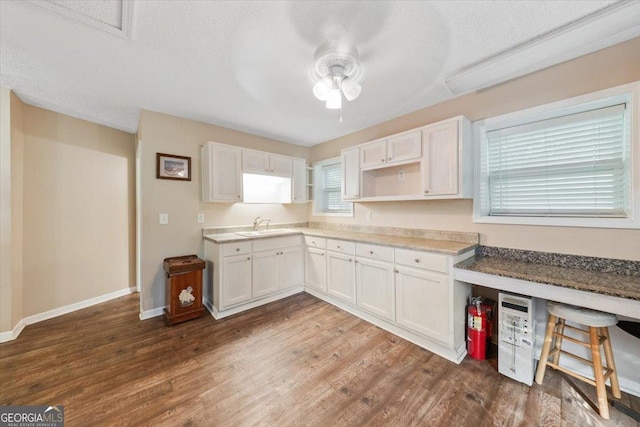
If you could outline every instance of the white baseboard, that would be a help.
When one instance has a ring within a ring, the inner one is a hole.
[[[23,319],[20,319],[20,320],[17,324],[13,329],[14,330],[0,333],[0,343],[11,341],[17,338],[24,328],[26,326]]]
[[[139,315],[140,320],[145,320],[163,315],[163,313],[164,307],[161,307],[152,309],[149,310],[141,311]]]
[[[125,288],[120,290],[96,297],[44,312],[21,319],[13,330],[0,333],[0,343],[16,339],[22,331],[25,326],[43,321],[82,309],[132,293],[131,288]]]

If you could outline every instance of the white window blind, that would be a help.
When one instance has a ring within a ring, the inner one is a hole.
[[[486,133],[487,140],[486,165],[488,177],[488,215],[493,216],[557,216],[580,217],[624,217],[627,210],[630,176],[629,158],[630,154],[629,133],[625,124],[625,104],[608,107],[490,131]]]
[[[322,166],[322,197],[323,211],[327,213],[350,213],[352,203],[341,201],[341,166],[339,162]]]

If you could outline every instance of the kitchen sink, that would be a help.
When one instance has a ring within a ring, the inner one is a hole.
[[[267,230],[252,231],[242,232],[238,232],[234,233],[245,237],[253,237],[268,236],[283,235],[292,234],[298,232],[296,230],[286,229],[271,229]]]

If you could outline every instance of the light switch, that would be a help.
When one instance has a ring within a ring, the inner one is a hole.
[[[166,213],[163,213],[159,214],[159,224],[161,225],[165,225],[169,223],[169,215]]]
[[[197,213],[197,222],[200,223],[204,223],[205,221],[205,215],[203,213],[199,213],[198,215]]]

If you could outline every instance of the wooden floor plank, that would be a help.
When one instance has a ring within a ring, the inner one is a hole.
[[[167,328],[161,318],[139,321],[138,295],[130,295],[26,327],[17,340],[0,344],[0,404],[64,404],[67,426],[105,425],[282,426],[494,426],[499,425],[550,426],[568,425],[640,427],[638,423],[612,407],[610,421],[600,419],[553,369],[547,370],[543,386],[528,387],[496,373],[495,360],[479,361],[466,358],[459,366],[307,294],[303,293],[217,321],[209,315]],[[621,401],[634,409],[640,407],[640,398],[624,395]],[[595,393],[586,386],[584,393]]]

